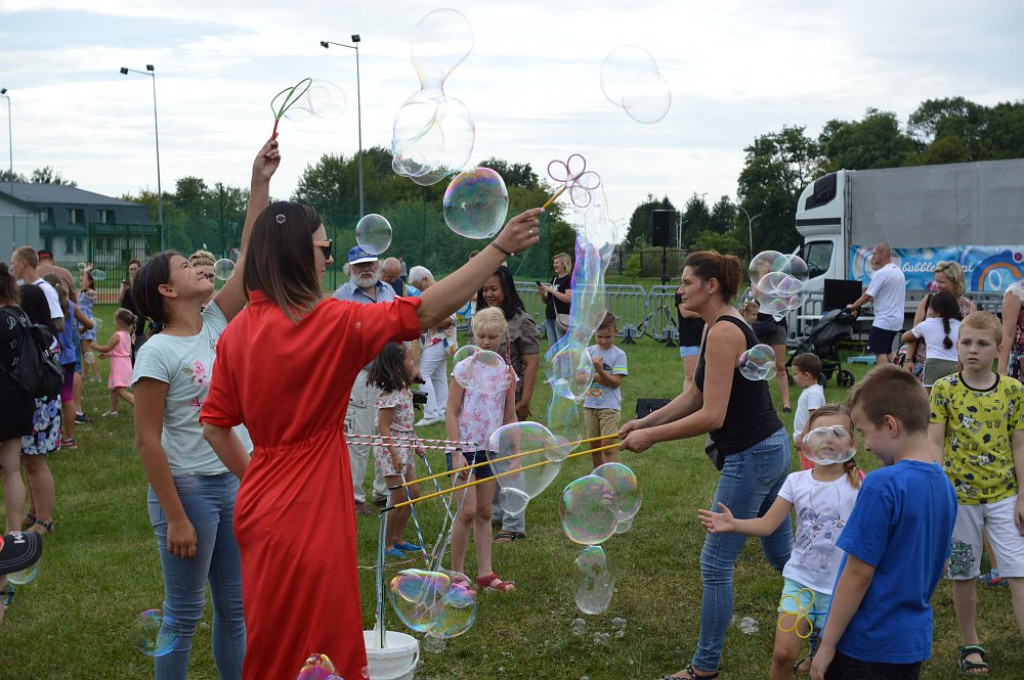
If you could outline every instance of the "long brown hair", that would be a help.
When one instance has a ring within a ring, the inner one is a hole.
[[[711,251],[699,251],[688,254],[683,267],[689,267],[697,277],[705,281],[716,279],[719,283],[721,294],[725,302],[730,303],[736,295],[742,278],[742,263],[735,255],[723,255],[713,250]]]
[[[826,416],[840,416],[845,418],[847,422],[846,426],[852,437],[854,436],[854,429],[852,421],[848,412],[845,407],[840,404],[832,403],[828,403],[823,405],[810,413],[807,424],[808,432],[812,429],[815,421],[821,417]],[[861,471],[854,458],[843,463],[843,468],[844,472],[848,477],[849,482],[853,488],[859,489],[861,484]]]
[[[130,291],[136,308],[142,316],[147,317],[158,323],[163,324],[167,322],[163,307],[164,299],[159,290],[159,286],[170,281],[171,270],[170,261],[172,257],[180,254],[175,251],[165,251],[152,255],[130,280]]]
[[[10,272],[7,262],[0,262],[0,300],[8,303],[11,305],[19,305],[21,299],[20,292],[15,277]]]
[[[320,227],[322,220],[314,208],[297,203],[282,201],[273,203],[263,210],[254,224],[248,248],[245,254],[244,283],[248,290],[260,290],[278,305],[287,318],[297,324],[304,315],[310,312],[321,299],[320,279],[316,271],[311,235]]]

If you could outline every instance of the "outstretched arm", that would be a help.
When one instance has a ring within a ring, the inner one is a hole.
[[[241,238],[240,248],[241,254],[236,264],[235,273],[215,296],[215,301],[228,321],[232,320],[247,303],[247,297],[242,274],[245,254],[253,225],[259,215],[269,202],[270,180],[280,163],[280,154],[277,140],[269,140],[262,146],[253,163],[248,209]]]
[[[793,507],[792,503],[778,495],[773,504],[765,514],[761,517],[750,519],[736,519],[727,506],[722,503],[718,503],[720,513],[709,510],[699,509],[698,513],[700,522],[709,533],[722,533],[733,532],[748,536],[768,536],[780,527],[782,522],[787,520]]]

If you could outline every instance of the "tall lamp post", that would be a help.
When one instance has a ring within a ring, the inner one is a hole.
[[[158,194],[158,222],[160,227],[161,239],[161,250],[166,249],[166,242],[162,206],[162,193],[159,148],[159,141],[155,76],[154,66],[147,63],[145,71],[122,67],[119,72],[123,75],[127,75],[130,73],[135,73],[151,77],[153,90],[154,126],[155,133],[157,172]]]
[[[361,96],[360,75],[359,52],[359,45],[361,38],[359,34],[352,34],[351,39],[354,45],[328,41],[320,41],[320,45],[327,50],[330,45],[339,46],[355,50],[356,58],[357,84],[357,113],[358,135],[358,171],[359,193],[359,207],[360,219],[365,215],[364,196],[363,173],[363,152],[361,132]]]
[[[748,212],[741,206],[737,205],[737,208],[742,211],[748,220],[749,246],[749,257],[753,259],[752,223],[764,213],[760,213],[751,218]]]
[[[7,100],[9,137],[9,179],[11,186],[11,192],[12,198],[14,193],[13,182],[14,184],[13,163],[13,144],[11,114],[11,102],[10,97],[7,93],[7,88],[0,88],[0,96]]]

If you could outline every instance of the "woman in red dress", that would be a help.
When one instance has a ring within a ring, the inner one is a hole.
[[[514,217],[488,248],[417,298],[399,298],[389,303],[362,305],[322,297],[320,281],[331,259],[331,243],[315,209],[282,201],[267,207],[256,221],[246,256],[244,280],[251,302],[221,335],[209,395],[201,411],[205,436],[227,467],[242,479],[235,510],[235,530],[242,557],[243,601],[248,638],[243,680],[294,678],[304,661],[313,651],[329,655],[343,678],[362,678],[366,662],[356,560],[355,506],[343,425],[350,391],[359,370],[389,341],[416,340],[423,329],[438,325],[476,292],[504,259],[538,242],[538,208]],[[255,444],[251,460],[229,428],[244,422]]]

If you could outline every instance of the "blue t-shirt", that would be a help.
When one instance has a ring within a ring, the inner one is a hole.
[[[845,567],[848,555],[852,555],[875,568],[874,577],[862,601],[837,646],[840,652],[855,659],[868,662],[906,664],[924,661],[931,657],[933,620],[930,602],[949,554],[957,507],[954,489],[938,464],[907,460],[866,474],[853,511],[836,544],[845,552],[836,583]]]

